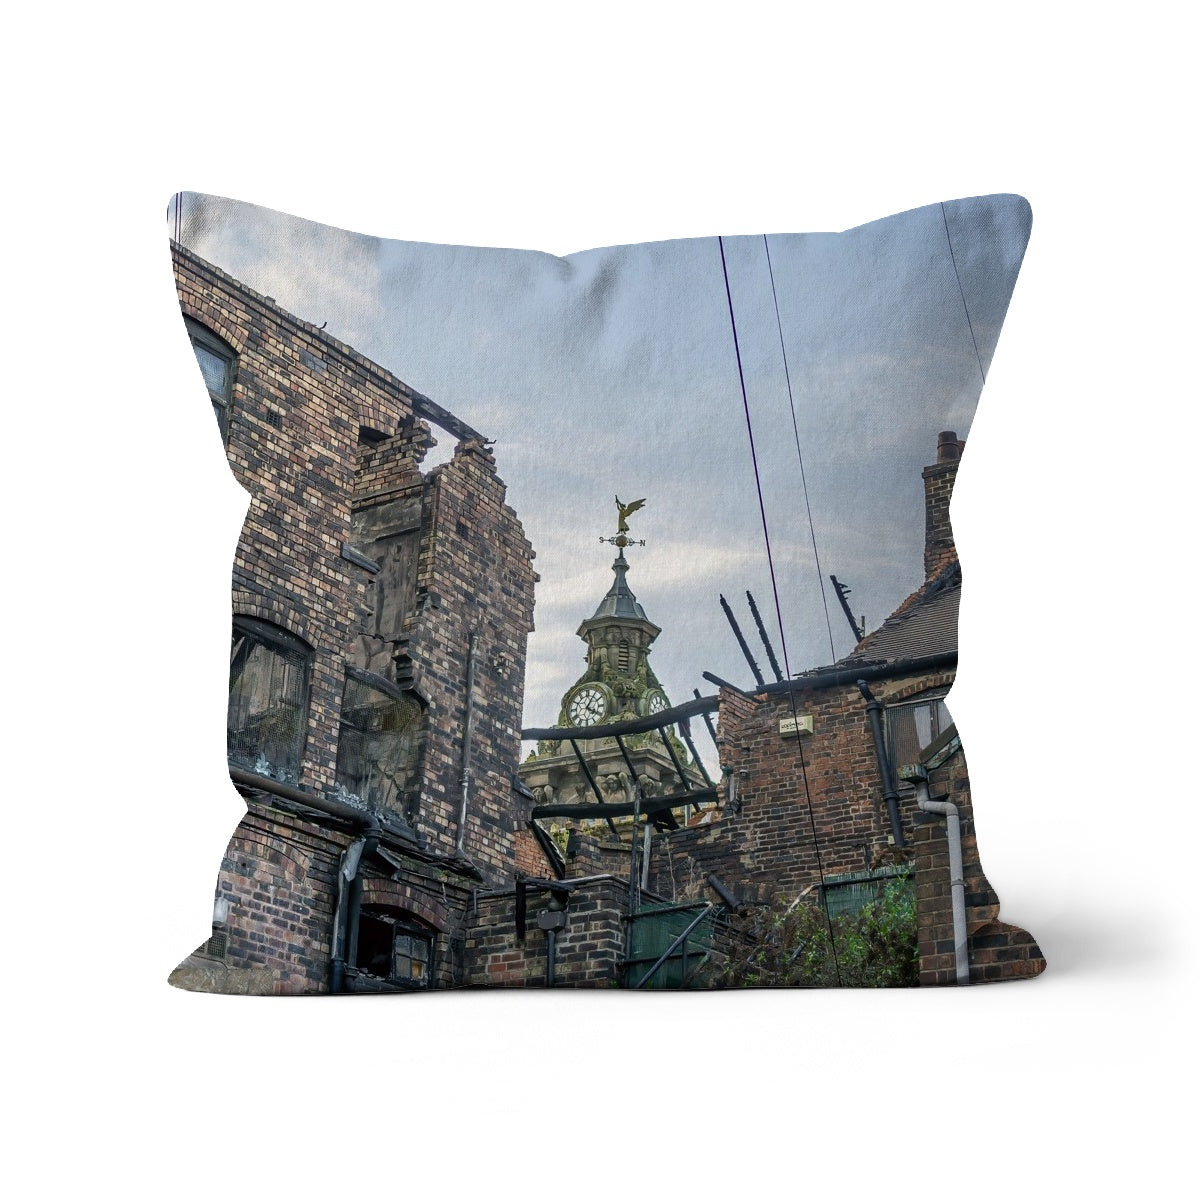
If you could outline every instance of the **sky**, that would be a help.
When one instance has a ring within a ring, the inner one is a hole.
[[[768,680],[771,676],[744,595],[753,592],[778,658],[796,673],[849,653],[854,639],[827,578],[832,573],[851,589],[852,612],[875,629],[921,581],[924,510],[921,469],[934,460],[938,432],[967,436],[1029,235],[1029,208],[1017,195],[940,202],[844,232],[724,237],[729,296],[717,237],[587,250],[564,257],[533,252],[381,240],[239,202],[188,193],[183,200],[182,241],[197,253],[363,353],[495,441],[497,468],[537,555],[538,585],[526,680],[525,726],[553,725],[563,694],[584,670],[584,646],[575,633],[609,587],[614,549],[599,540],[616,532],[616,497],[647,502],[631,519],[628,581],[650,619],[662,628],[650,660],[673,703],[711,692],[704,670],[746,687],[753,681],[718,601],[727,597]],[[748,407],[779,598],[777,616],[747,426]],[[453,438],[437,429],[427,469],[453,451]],[[730,318],[731,299],[747,392],[744,405]]]

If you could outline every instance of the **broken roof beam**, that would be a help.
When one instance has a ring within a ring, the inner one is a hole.
[[[582,727],[555,727],[522,729],[521,740],[554,741],[574,740],[585,741],[650,732],[700,713],[715,712],[720,704],[717,696],[709,696],[689,701],[652,715],[614,724]]]
[[[417,416],[438,427],[461,441],[479,441],[484,443],[487,439],[482,434],[435,402],[410,388],[408,392],[414,412]]]
[[[605,805],[606,801],[596,781],[592,772],[575,739],[568,739],[588,783],[599,804]],[[608,816],[607,823],[611,833],[616,837],[617,833],[616,827],[612,819]]]
[[[711,786],[713,782],[706,769],[696,749],[691,736],[689,722],[685,720],[679,723],[678,730],[683,740],[691,754],[695,765],[698,769],[706,785]],[[716,740],[708,715],[704,713],[704,718],[709,724],[710,730],[713,734],[714,744]]]
[[[608,816],[633,816],[635,807],[633,802],[602,804],[554,804],[535,807],[531,814],[533,818],[570,817],[581,819],[592,819]],[[645,797],[638,804],[638,813],[647,815],[695,804],[699,801],[716,801],[716,788],[707,788],[686,792],[681,792],[662,797]]]

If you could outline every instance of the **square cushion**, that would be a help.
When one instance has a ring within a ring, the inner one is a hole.
[[[1035,975],[1046,965],[1031,935],[999,921],[999,903],[981,869],[966,762],[952,715],[961,573],[949,515],[951,492],[1030,231],[1028,203],[1008,194],[935,204],[842,233],[717,237],[590,250],[569,256],[380,240],[214,197],[180,194],[173,201],[171,250],[186,333],[200,369],[193,401],[213,408],[213,442],[251,498],[233,567],[227,762],[247,809],[219,868],[211,938],[178,966],[171,982],[195,990],[291,994],[515,986],[666,988],[949,985]]]

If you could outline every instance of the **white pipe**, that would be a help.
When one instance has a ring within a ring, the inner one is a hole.
[[[956,985],[969,984],[969,962],[960,819],[957,806],[947,801],[935,801],[930,798],[927,777],[923,770],[911,779],[916,789],[918,806],[921,811],[939,814],[946,818],[951,894],[953,932],[955,947]]]

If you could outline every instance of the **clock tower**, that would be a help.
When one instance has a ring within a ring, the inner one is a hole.
[[[630,567],[621,548],[613,564],[614,582],[592,616],[581,624],[576,634],[587,644],[587,670],[565,694],[557,723],[576,727],[621,722],[669,708],[666,697],[648,661],[649,648],[662,630],[649,620],[629,587],[626,576]]]
[[[619,552],[612,565],[614,580],[592,615],[581,623],[576,634],[586,643],[586,670],[564,694],[556,727],[583,729],[590,726],[620,724],[662,711],[672,706],[649,662],[649,650],[662,630],[650,620],[627,583],[629,565],[624,552],[627,546],[645,544],[628,538],[627,516],[643,506],[643,499],[623,506],[618,498],[619,519],[617,536],[600,540],[616,546]],[[543,741],[518,770],[521,778],[540,804],[594,803],[596,798],[583,766],[567,741]],[[668,747],[657,730],[622,737],[644,797],[668,794],[682,787],[673,757],[682,765],[688,779],[698,788],[705,784],[682,743],[667,729]],[[577,742],[594,780],[606,799],[616,803],[632,797],[632,779],[614,737]],[[606,831],[605,821],[589,822],[590,832]],[[627,829],[631,822],[626,818],[615,823]]]

